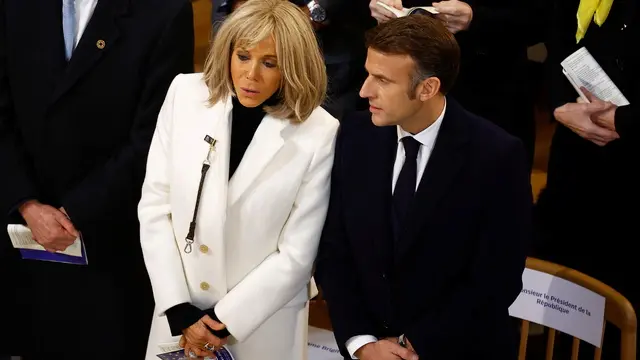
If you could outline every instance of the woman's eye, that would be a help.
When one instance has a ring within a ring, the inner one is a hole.
[[[237,56],[239,60],[244,61],[250,60],[249,59],[249,57],[247,55],[239,54]]]
[[[270,68],[274,68],[278,66],[274,63],[270,62],[266,62],[264,63],[266,67]]]

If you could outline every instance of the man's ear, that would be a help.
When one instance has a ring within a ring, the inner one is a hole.
[[[418,92],[418,99],[421,101],[426,101],[432,98],[437,95],[440,91],[441,83],[438,77],[429,77],[420,84]]]

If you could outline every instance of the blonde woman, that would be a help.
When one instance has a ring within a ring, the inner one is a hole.
[[[161,111],[148,158],[147,173],[139,206],[142,249],[154,292],[156,307],[147,352],[147,360],[157,359],[163,344],[179,342],[187,356],[197,358],[211,356],[215,348],[226,344],[236,360],[299,360],[306,359],[307,303],[315,288],[310,280],[320,235],[326,215],[337,120],[319,107],[323,100],[327,84],[324,65],[309,20],[299,8],[284,0],[250,0],[230,16],[217,33],[202,74],[180,75],[173,81]]]

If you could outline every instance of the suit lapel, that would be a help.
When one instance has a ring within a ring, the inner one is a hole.
[[[201,174],[200,170],[202,162],[207,158],[211,164],[205,178],[200,199],[195,241],[195,253],[199,254],[198,246],[203,243],[224,254],[225,226],[227,215],[228,179],[230,142],[230,122],[231,102],[229,97],[226,101],[220,101],[211,107],[207,106],[198,107],[198,112],[192,115],[197,121],[197,125],[189,139],[193,142],[194,150],[187,153],[196,157],[198,163],[188,172],[193,175],[189,181],[192,188],[190,192],[193,196],[193,204],[185,209],[191,217],[196,203],[196,196]],[[216,289],[227,289],[226,278],[222,276],[217,279],[221,282],[216,285]],[[216,140],[214,150],[209,154],[210,146],[204,139],[208,136]],[[224,265],[209,264],[207,269],[224,269]],[[202,92],[208,96],[208,89]],[[201,101],[206,102],[206,96]]]
[[[67,66],[67,70],[57,86],[52,96],[51,103],[55,102],[63,95],[85,74],[99,61],[101,57],[113,47],[120,35],[118,20],[127,14],[130,0],[110,0],[106,1],[99,1],[89,22]],[[59,32],[62,33],[62,25],[60,21],[59,28]]]
[[[416,193],[414,201],[408,214],[407,225],[398,242],[396,253],[396,262],[400,261],[404,255],[409,249],[422,228],[432,216],[441,200],[447,193],[456,176],[462,168],[466,159],[463,145],[467,143],[469,135],[464,122],[466,116],[460,106],[452,100],[448,98],[447,110],[444,118],[432,153]]]
[[[389,265],[389,255],[393,248],[392,215],[392,188],[393,170],[397,145],[397,129],[393,126],[388,127],[373,127],[374,135],[373,141],[368,137],[363,135],[359,140],[363,143],[350,144],[363,150],[362,154],[358,152],[354,164],[365,161],[366,170],[354,169],[350,176],[361,180],[352,183],[357,187],[349,191],[360,194],[361,198],[356,199],[357,203],[365,204],[366,210],[352,215],[357,216],[358,220],[354,222],[363,226],[361,234],[369,234],[365,237],[371,240],[379,263],[384,267]]]
[[[43,86],[36,91],[41,91],[46,102],[64,72],[66,64],[64,57],[64,39],[62,31],[62,1],[41,0],[35,3],[30,1],[14,1],[11,5],[17,9],[16,19],[20,19],[19,32],[24,34],[24,44],[29,44],[28,46],[24,45],[19,55],[24,56],[27,63],[37,63],[37,71]],[[41,99],[38,95],[33,99]],[[34,6],[39,10],[34,12]]]
[[[293,125],[288,120],[278,119],[270,115],[266,115],[258,127],[254,136],[229,184],[229,204],[231,205],[235,203],[256,179],[261,173],[269,162],[275,156],[285,143],[286,137],[291,134],[287,130],[292,129]],[[231,119],[231,121],[243,121],[240,119]]]

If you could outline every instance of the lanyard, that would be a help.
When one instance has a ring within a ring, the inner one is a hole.
[[[215,147],[217,140],[213,139],[207,134],[204,139],[209,145],[209,149],[207,155],[202,164],[201,173],[197,196],[192,220],[190,224],[188,233],[185,240],[186,244],[184,251],[187,254],[192,252],[192,245],[194,241],[196,225],[196,221],[199,207],[200,200],[203,188],[204,181],[211,164],[209,159],[213,151],[215,151]]]

